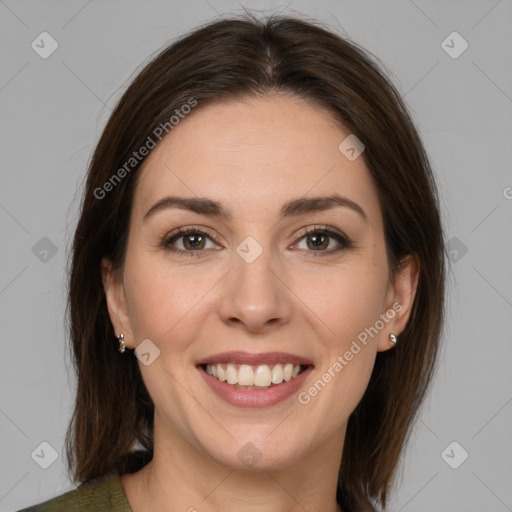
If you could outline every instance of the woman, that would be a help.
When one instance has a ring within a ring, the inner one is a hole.
[[[162,51],[132,82],[109,120],[91,161],[72,253],[69,287],[70,330],[78,383],[74,414],[67,435],[68,465],[80,487],[26,511],[64,510],[157,511],[363,511],[385,506],[400,457],[435,370],[444,313],[445,250],[435,182],[420,139],[396,90],[365,52],[322,26],[295,18],[273,16],[263,22],[248,16],[217,21],[199,28]]]

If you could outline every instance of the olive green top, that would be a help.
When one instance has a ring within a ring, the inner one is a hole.
[[[123,488],[121,482],[121,478],[117,475],[110,474],[81,484],[75,489],[49,500],[17,512],[128,512],[132,512]]]

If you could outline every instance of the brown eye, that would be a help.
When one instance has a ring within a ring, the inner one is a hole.
[[[199,234],[195,233],[196,234],[190,234],[180,237],[183,238],[183,244],[186,249],[192,250],[203,249],[205,244],[205,237]]]
[[[329,236],[324,234],[315,233],[307,236],[308,242],[311,241],[311,244],[308,243],[308,248],[312,250],[319,249],[326,249],[329,244]]]
[[[212,237],[206,233],[196,228],[180,228],[180,229],[169,235],[162,241],[161,246],[167,250],[180,254],[191,256],[199,256],[208,249],[207,244],[209,240],[212,241],[213,248],[218,248],[214,243],[213,245]]]
[[[301,240],[306,238],[306,248],[302,249],[310,253],[317,252],[319,255],[324,253],[329,254],[352,247],[352,243],[349,238],[345,235],[328,227],[319,228],[308,228],[302,232]],[[331,240],[335,240],[338,244],[337,248],[334,242],[334,247],[330,247]]]

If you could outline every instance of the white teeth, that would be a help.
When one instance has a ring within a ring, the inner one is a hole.
[[[284,375],[283,377],[285,381],[289,381],[292,377],[293,369],[293,365],[291,364],[286,364],[286,366],[284,368]]]
[[[240,367],[238,371],[238,379],[237,383],[240,385],[248,385],[246,386],[254,385],[254,372],[251,366],[243,364]]]
[[[290,363],[283,365],[278,363],[272,367],[264,364],[263,365],[253,366],[245,364],[239,365],[232,363],[225,365],[219,363],[214,365],[210,364],[206,364],[206,372],[221,381],[225,381],[229,384],[243,387],[246,386],[253,386],[267,388],[272,384],[276,385],[286,381],[286,382],[298,376],[301,368],[300,365],[294,365]]]
[[[226,372],[226,379],[228,384],[237,384],[238,382],[238,372],[234,367],[233,365],[229,364],[228,364]]]
[[[254,375],[254,385],[262,387],[267,387],[271,385],[271,373],[270,368],[266,365],[259,365]]]
[[[275,384],[280,384],[283,380],[283,375],[284,375],[282,366],[279,364],[273,367],[272,374],[271,382]]]
[[[225,371],[220,364],[215,365],[207,365],[207,370],[209,366],[210,367],[212,368],[215,367],[216,369],[217,376],[216,377],[221,381],[226,381],[226,373]],[[214,376],[213,373],[214,372],[210,373]]]

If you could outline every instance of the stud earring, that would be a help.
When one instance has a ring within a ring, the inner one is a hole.
[[[119,349],[118,347],[119,352],[124,353],[126,348],[125,345],[124,339],[124,335],[125,334],[121,333],[117,336],[117,338],[119,342]]]
[[[396,345],[397,341],[397,337],[394,333],[390,333],[389,336],[390,341],[395,345]]]

